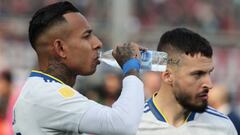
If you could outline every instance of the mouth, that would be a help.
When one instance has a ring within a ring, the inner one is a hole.
[[[101,57],[97,56],[95,59],[95,61],[96,65],[100,64],[100,60],[98,59]]]
[[[100,51],[96,51],[98,52],[94,55],[94,62],[97,66],[98,65],[101,63],[100,60],[99,60],[101,55]]]
[[[210,90],[205,90],[199,94],[198,97],[202,100],[208,100],[208,91]]]
[[[203,100],[208,100],[208,94],[203,94],[199,95],[199,97]]]

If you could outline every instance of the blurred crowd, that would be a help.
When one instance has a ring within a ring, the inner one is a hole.
[[[239,11],[240,2],[237,0],[183,0],[185,1],[177,0],[147,0],[149,1],[141,0],[136,0],[134,5],[136,5],[136,14],[140,21],[143,27],[151,27],[155,25],[161,26],[162,24],[171,25],[169,26],[183,25],[187,26],[198,27],[207,32],[215,32],[215,33],[223,31],[226,32],[238,32],[240,27],[238,24],[240,23]]]
[[[12,134],[9,129],[9,125],[11,125],[11,109],[17,96],[18,91],[27,77],[32,68],[36,66],[36,57],[34,52],[31,48],[28,39],[28,22],[32,14],[37,8],[54,2],[59,0],[0,0],[0,135],[5,135]],[[149,0],[134,0],[130,2],[132,6],[131,16],[134,21],[134,29],[135,33],[140,35],[140,37],[146,37],[142,33],[146,31],[159,30],[163,27],[187,26],[198,30],[206,35],[211,34],[222,35],[220,34],[229,35],[234,37],[240,36],[240,0]],[[240,97],[240,71],[240,40],[236,40],[239,42],[227,42],[220,46],[216,43],[213,44],[214,50],[215,71],[213,73],[213,79],[215,83],[219,83],[224,86],[226,92],[232,100],[228,100],[229,108],[234,106],[236,115],[239,115]],[[116,100],[120,93],[122,76],[121,71],[112,70],[105,66],[100,65],[98,72],[92,76],[85,78],[79,77],[76,85],[76,89],[80,90],[89,98],[109,106]],[[98,1],[94,0],[81,0],[77,1],[71,0],[88,19],[93,26],[96,33],[101,39],[105,45],[104,50],[108,49],[112,47],[111,42],[111,34],[109,30],[111,25],[111,13],[108,5],[111,5],[111,0]],[[154,92],[158,90],[160,86],[158,74],[150,71],[142,76],[145,86],[145,92],[146,98],[149,98]],[[149,37],[156,37],[157,40],[161,35],[150,34]],[[153,46],[149,46],[149,48],[156,48],[156,41],[152,41]],[[212,106],[217,105],[211,101]],[[212,40],[220,40],[221,37]]]

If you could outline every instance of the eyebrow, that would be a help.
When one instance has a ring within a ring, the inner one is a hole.
[[[214,67],[212,68],[208,71],[199,70],[191,72],[191,74],[201,73],[205,73],[212,72],[214,69]]]

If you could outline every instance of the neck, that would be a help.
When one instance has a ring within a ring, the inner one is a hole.
[[[70,86],[73,86],[75,82],[76,76],[78,74],[73,73],[65,64],[60,61],[54,60],[50,60],[52,61],[44,62],[40,62],[39,60],[39,70],[43,72],[53,76],[59,79],[66,84]]]
[[[158,107],[161,111],[162,115],[164,115],[165,119],[167,122],[167,123],[176,127],[178,127],[184,124],[187,118],[190,113],[191,112],[185,109],[179,104],[175,98],[175,97],[172,92],[172,90],[167,87],[162,86],[155,97],[155,101]]]

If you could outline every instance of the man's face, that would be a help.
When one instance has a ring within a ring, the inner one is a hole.
[[[189,55],[183,55],[182,59],[181,60],[181,64],[175,72],[173,82],[173,92],[177,101],[178,101],[180,105],[184,107],[186,109],[191,111],[202,112],[204,111],[208,104],[207,100],[208,98],[208,92],[212,87],[212,83],[210,78],[210,74],[213,70],[213,66],[212,59],[201,55],[202,54],[197,54],[193,56],[193,57]]]
[[[96,66],[100,63],[98,59],[99,57],[98,50],[102,47],[102,43],[101,42],[92,32],[92,30],[87,20],[79,13],[68,13],[64,15],[64,17],[68,23],[68,27],[69,34],[67,39],[65,39],[66,47],[66,57],[65,62],[68,67],[69,68],[73,71],[81,75],[88,75],[93,74],[96,70]]]

